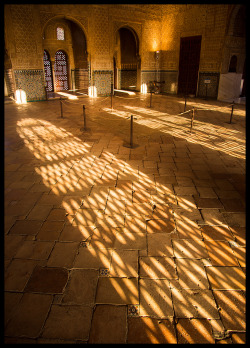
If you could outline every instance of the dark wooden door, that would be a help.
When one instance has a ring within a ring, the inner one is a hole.
[[[179,71],[178,86],[178,94],[192,94],[196,95],[198,75],[199,69],[200,56],[201,40],[202,36],[195,36],[189,37],[181,38],[180,47]]]

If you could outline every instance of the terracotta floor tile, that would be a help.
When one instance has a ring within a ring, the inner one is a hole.
[[[63,209],[57,208],[55,208],[51,210],[47,218],[47,221],[64,221],[66,218],[66,211]]]
[[[65,290],[62,299],[62,304],[68,304],[88,305],[93,306],[95,301],[95,296],[98,279],[99,271],[92,269],[72,269],[69,274],[69,279]]]
[[[110,268],[110,276],[113,277],[138,277],[138,250],[114,250],[112,253],[112,258]]]
[[[39,204],[35,205],[33,209],[32,209],[27,217],[28,220],[45,220],[48,216],[53,207],[53,205],[46,205]]]
[[[186,221],[190,221],[188,220],[195,221],[199,220],[202,218],[199,210],[197,209],[192,209],[174,208],[174,213],[175,219],[180,219]]]
[[[235,255],[230,245],[227,241],[219,241],[209,240],[211,241],[206,241],[204,242],[206,246],[209,257],[213,266],[238,266],[238,263]]]
[[[233,249],[234,254],[238,261],[241,267],[246,267],[246,248],[244,247],[236,247],[232,246],[232,251]]]
[[[223,213],[223,217],[227,223],[229,227],[245,227],[246,225],[246,214],[244,213]]]
[[[176,259],[177,273],[179,277],[179,283],[182,288],[191,289],[209,289],[209,284],[204,266],[202,260],[190,259]]]
[[[4,326],[6,326],[6,325],[13,315],[23,295],[22,293],[9,292],[5,291],[4,294]]]
[[[139,280],[140,301],[139,308],[139,316],[148,316],[160,319],[166,319],[174,316],[173,306],[171,297],[171,293],[168,280],[164,279],[148,279],[144,278]]]
[[[57,293],[62,293],[65,286],[68,280],[68,271],[64,268],[57,268],[43,267],[37,266],[34,270],[25,288],[25,292],[29,292],[48,293],[52,294]]]
[[[55,246],[54,247],[48,260],[47,265],[49,267],[62,267],[71,268],[78,248],[79,244],[78,242],[56,242]]]
[[[212,330],[210,325],[209,320],[203,319],[179,319],[177,324],[176,326],[177,334],[177,338],[178,344],[213,344],[215,343],[215,341],[212,334]]]
[[[244,291],[239,291],[229,290],[227,291],[213,290],[213,293],[218,306],[220,309],[220,314],[222,322],[226,330],[246,330],[246,321],[245,323],[246,315],[246,296]]]
[[[97,288],[96,299],[96,303],[101,304],[139,304],[138,287],[138,282],[137,278],[120,278],[114,277],[110,278],[106,277],[100,277]]]
[[[203,241],[198,239],[182,239],[178,240],[176,239],[172,241],[173,244],[174,254],[176,258],[185,258],[196,259],[207,258],[208,256],[205,245]]]
[[[64,222],[62,221],[45,221],[38,233],[37,236],[37,240],[51,241],[55,241],[58,240],[59,237],[64,225]]]
[[[171,219],[151,219],[147,221],[146,229],[147,233],[168,233],[172,232],[175,228],[175,224],[173,218],[169,218]]]
[[[204,221],[204,224],[213,225],[224,225],[227,223],[226,220],[221,212],[217,209],[201,209],[201,213],[203,217]]]
[[[213,208],[220,209],[224,207],[222,203],[221,203],[219,199],[215,198],[203,198],[195,196],[195,200],[198,208],[200,209],[204,209],[208,208],[209,209]]]
[[[155,318],[145,317],[140,317],[136,318],[130,317],[128,319],[128,326],[127,343],[130,344],[176,344],[177,342],[174,326],[172,322],[167,319],[163,319],[159,320]]]
[[[184,195],[197,195],[197,191],[195,187],[196,186],[189,186],[191,187],[185,186],[175,186],[174,189],[176,194],[179,195],[183,196]]]
[[[197,182],[197,184],[196,188],[200,196],[200,198],[218,198],[218,197],[213,188],[212,187],[208,187],[200,186],[198,185],[202,183],[201,182]],[[204,184],[205,186],[205,184],[209,185],[210,184],[206,181]]]
[[[110,344],[114,343],[117,344],[122,344],[126,343],[126,330],[127,310],[126,306],[99,305],[97,305],[94,311],[88,343],[101,344],[109,343]]]
[[[9,233],[12,234],[31,235],[36,235],[40,229],[42,225],[43,221],[35,220],[16,220],[16,221],[12,228],[11,228]]]
[[[119,249],[128,250],[146,250],[147,248],[146,237],[146,233],[143,232],[133,233],[128,230],[122,231],[122,233],[118,232],[117,231],[116,238],[114,244],[114,249],[119,250]]]
[[[49,256],[52,249],[54,245],[54,242],[38,241],[31,241],[27,240],[22,243],[22,244],[15,256],[16,258],[29,259],[40,260],[44,260],[48,259]]]
[[[176,219],[176,228],[178,236],[181,239],[202,239],[201,229],[200,228],[198,224],[194,221],[188,220],[187,221],[179,219]]]
[[[228,212],[244,212],[246,209],[241,200],[237,199],[226,199],[222,198],[220,199],[223,205],[225,210]]]
[[[51,310],[47,319],[45,323],[42,335],[43,338],[59,338],[68,340],[72,339],[73,340],[87,340],[91,324],[92,314],[92,308],[88,306],[74,305],[61,306],[59,305],[52,305]]]
[[[209,226],[211,225],[201,225],[200,228],[202,232],[202,237],[203,235],[204,240],[225,240],[229,241],[234,239],[233,235],[227,225]]]
[[[216,304],[211,290],[207,290],[201,289],[197,290],[181,289],[171,289],[175,314],[176,318],[199,318],[216,319],[220,319],[219,312],[216,306]]]
[[[22,244],[25,240],[25,236],[17,235],[6,235],[4,238],[4,258],[7,260],[11,260],[15,255],[18,250],[22,245]]]
[[[173,250],[171,240],[171,234],[153,233],[147,235],[148,251],[148,256],[159,256],[172,257],[173,255]]]
[[[206,267],[206,270],[210,284],[212,289],[217,290],[225,289],[226,290],[240,290],[245,289],[245,274],[240,267],[237,267],[219,266],[217,267]]]
[[[90,243],[90,248],[101,249],[113,248],[116,240],[117,229],[113,227],[108,228],[98,227],[94,230]]]
[[[38,337],[45,321],[51,305],[53,299],[52,295],[38,294],[27,294],[29,293],[23,295],[22,300],[21,298],[20,303],[15,312],[15,314],[9,322],[4,333],[8,336],[13,336],[11,337],[20,336],[24,336],[32,338]]]
[[[69,241],[75,242],[80,242],[85,240],[89,238],[94,232],[94,228],[89,226],[74,225],[66,224],[63,228],[63,229],[59,237],[59,241],[66,241],[71,242]]]
[[[230,230],[232,233],[236,241],[239,245],[244,246],[246,245],[246,227],[230,226]]]
[[[18,259],[13,259],[11,263],[8,267],[5,273],[5,290],[10,291],[23,291],[26,285],[26,284],[30,277],[37,263],[38,262],[34,260]]]
[[[150,257],[146,256],[147,257],[141,257],[139,261],[140,267],[140,277],[144,277],[152,279],[177,279],[177,275],[176,273],[174,261],[172,258],[166,257],[162,257],[158,256],[156,257],[150,256]]]
[[[109,268],[110,266],[112,249],[106,249],[90,248],[82,246],[80,246],[76,255],[73,265],[74,268],[80,268],[89,269],[87,268],[99,269],[100,267],[105,268]]]

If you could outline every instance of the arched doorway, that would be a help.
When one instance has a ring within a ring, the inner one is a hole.
[[[68,76],[68,61],[67,56],[65,52],[61,50],[60,50],[56,52],[55,57],[54,71],[55,73],[55,87],[56,91],[64,91],[69,89]]]
[[[44,71],[45,75],[46,89],[47,92],[52,92],[54,90],[53,85],[53,81],[52,68],[49,54],[45,49],[44,51],[44,55],[43,59],[44,63]]]
[[[54,92],[66,90],[79,90],[84,93],[87,92],[89,85],[89,65],[87,47],[87,38],[83,29],[79,23],[61,16],[55,16],[55,18],[50,19],[44,26],[42,34],[43,40],[43,49],[48,53],[52,71],[52,87]],[[47,80],[46,72],[47,66],[45,67],[45,80]],[[49,67],[49,63],[45,58],[45,59]]]
[[[118,30],[118,37],[119,35],[118,41],[119,49],[118,47],[119,52],[118,56],[120,61],[119,63],[114,60],[114,69],[116,69],[118,65],[120,66],[119,83],[121,89],[128,90],[140,90],[138,78],[139,50],[139,43],[138,38],[134,30],[128,27],[123,27]]]

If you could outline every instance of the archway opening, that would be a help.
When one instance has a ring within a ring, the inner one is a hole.
[[[89,69],[87,47],[87,40],[84,32],[80,25],[72,20],[57,16],[57,17],[48,21],[43,31],[43,49],[46,51],[47,55],[44,59],[44,67],[46,86],[47,92],[69,90],[80,91],[86,94],[89,86]],[[51,71],[51,79],[49,80],[49,75]],[[49,87],[49,82],[53,85]]]
[[[138,39],[135,33],[131,28],[123,27],[118,30],[120,47],[120,68],[121,66],[120,73],[120,88],[124,90],[138,90],[138,81],[137,77],[138,67]]]

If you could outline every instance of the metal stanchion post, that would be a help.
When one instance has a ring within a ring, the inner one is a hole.
[[[234,102],[233,100],[231,112],[230,121],[229,123],[231,124],[232,120],[233,113],[234,107]]]
[[[133,115],[131,115],[131,120],[130,135],[130,145],[132,149],[133,146]]]
[[[62,101],[62,97],[60,97],[61,113],[61,118],[63,118],[63,114]]]
[[[193,107],[192,112],[192,116],[191,123],[190,134],[192,131],[194,119],[194,116],[195,110]]]
[[[86,129],[86,118],[85,109],[85,105],[83,105],[83,114],[84,124],[84,128],[83,128],[86,132],[87,127]]]
[[[152,91],[150,91],[150,109],[152,105]]]
[[[113,110],[113,99],[112,101],[113,93],[113,85],[111,82],[111,110]]]
[[[186,110],[186,94],[185,96],[185,100],[184,113]]]

